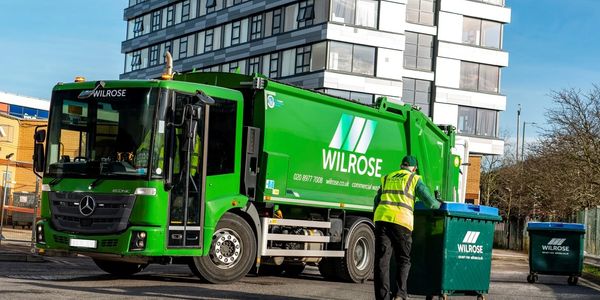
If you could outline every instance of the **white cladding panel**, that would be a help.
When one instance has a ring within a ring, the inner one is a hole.
[[[379,48],[377,55],[377,77],[386,78],[391,79],[402,80],[403,74],[403,51],[381,48]]]
[[[433,72],[420,71],[416,70],[408,69],[404,69],[403,72],[403,76],[405,77],[417,79],[430,81],[434,81],[435,77],[435,73]]]
[[[440,86],[458,89],[460,84],[460,72],[461,64],[460,60],[438,57],[436,61],[436,80],[435,85]]]
[[[328,88],[362,92],[367,93],[400,97],[402,93],[402,82],[399,81],[375,78],[371,78],[338,73],[328,71],[324,71],[324,88]]]
[[[35,98],[2,92],[0,92],[0,102],[10,104],[18,105],[26,107],[45,110],[49,110],[50,102],[47,100]]]
[[[462,41],[463,20],[463,16],[456,14],[444,12],[440,12],[439,17],[439,24],[438,41],[445,41],[457,43],[461,43]]]
[[[438,54],[440,57],[453,58],[461,60],[504,67],[508,66],[509,56],[507,52],[496,50],[488,49],[466,45],[451,43],[439,41]]]
[[[393,33],[374,30],[370,29],[358,28],[336,24],[328,23],[327,30],[326,39],[350,43],[386,48],[398,50],[404,50],[405,43],[405,39],[404,35]]]
[[[435,124],[439,124],[450,125],[457,127],[458,117],[458,106],[456,105],[436,102],[434,105],[434,109],[433,120]]]
[[[443,11],[490,20],[496,21],[504,23],[509,23],[511,19],[511,11],[509,8],[468,0],[441,0],[441,11]]]
[[[484,108],[502,111],[506,109],[506,96],[497,94],[491,94],[474,92],[440,87],[436,87],[436,97],[435,101],[437,102],[467,106]]]
[[[493,155],[500,155],[504,154],[504,141],[499,139],[493,139],[472,137],[460,136],[460,138],[468,141],[469,152],[471,153]]]
[[[405,16],[406,10],[406,5],[400,3],[396,3],[391,1],[381,1],[380,6],[379,15],[380,13],[379,22],[379,30],[397,33],[404,33],[406,23],[404,18],[400,18],[397,16]]]

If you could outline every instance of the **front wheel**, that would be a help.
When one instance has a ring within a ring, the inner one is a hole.
[[[339,277],[345,281],[357,283],[363,283],[370,277],[374,268],[375,244],[374,246],[375,237],[372,228],[366,223],[358,224],[351,233],[345,255],[339,262],[338,273]]]
[[[212,238],[211,247],[208,256],[194,257],[189,266],[193,273],[205,281],[216,284],[233,282],[238,280],[245,276],[251,269],[256,258],[257,245],[253,230],[243,218],[231,213],[226,213],[218,223]]]
[[[148,266],[148,264],[140,264],[124,262],[113,261],[98,259],[93,259],[94,263],[102,270],[113,275],[122,276],[130,276],[140,272]]]

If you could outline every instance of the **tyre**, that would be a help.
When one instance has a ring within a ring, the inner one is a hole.
[[[338,280],[336,269],[336,265],[338,265],[338,260],[339,262],[340,258],[324,258],[319,262],[318,267],[320,272],[323,277],[327,280],[333,281]]]
[[[536,279],[535,281],[535,276],[533,274],[529,274],[527,277],[527,282],[530,283],[535,283]]]
[[[93,259],[94,263],[102,270],[110,274],[120,276],[130,276],[134,274],[138,273],[145,269],[149,264],[142,264],[123,262],[113,261],[98,259]]]
[[[486,299],[484,295],[477,295],[477,300],[485,300]]]
[[[303,272],[305,268],[305,264],[301,263],[303,264],[285,264],[283,265],[284,275],[287,276],[294,277],[299,276]]]
[[[568,280],[568,284],[572,286],[577,285],[578,279],[578,277],[576,276],[569,276]]]
[[[193,257],[192,261],[189,266],[193,273],[201,279],[210,283],[228,283],[236,281],[245,276],[251,269],[256,259],[257,244],[255,236],[253,231],[249,224],[241,217],[231,213],[225,213],[218,223],[212,238],[211,247],[207,256]]]
[[[374,232],[368,224],[363,223],[356,226],[350,234],[349,240],[346,251],[345,256],[338,261],[339,265],[337,268],[338,272],[338,277],[344,281],[358,283],[364,283],[371,275],[374,268],[375,246],[374,244],[375,240]]]

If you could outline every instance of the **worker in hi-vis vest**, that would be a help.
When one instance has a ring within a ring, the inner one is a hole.
[[[415,173],[417,168],[417,159],[412,156],[406,156],[402,159],[401,168],[381,178],[381,186],[375,198],[375,208],[374,219],[375,223],[376,253],[374,284],[376,299],[380,300],[387,299],[407,299],[407,280],[410,268],[410,254],[412,242],[413,216],[415,197],[422,201],[430,208],[439,208],[440,204],[432,195],[420,176]],[[395,254],[396,264],[396,279],[398,287],[397,295],[393,295],[390,286],[390,272],[389,267],[392,255]]]

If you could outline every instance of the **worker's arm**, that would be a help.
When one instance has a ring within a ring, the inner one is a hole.
[[[424,183],[422,179],[419,179],[415,189],[416,197],[425,204],[426,207],[438,209],[440,207],[441,203],[432,196],[430,191],[429,189]]]
[[[382,189],[380,187],[379,190],[378,190],[376,195],[374,199],[374,203],[373,210],[375,210],[376,209],[378,205],[381,200]]]

